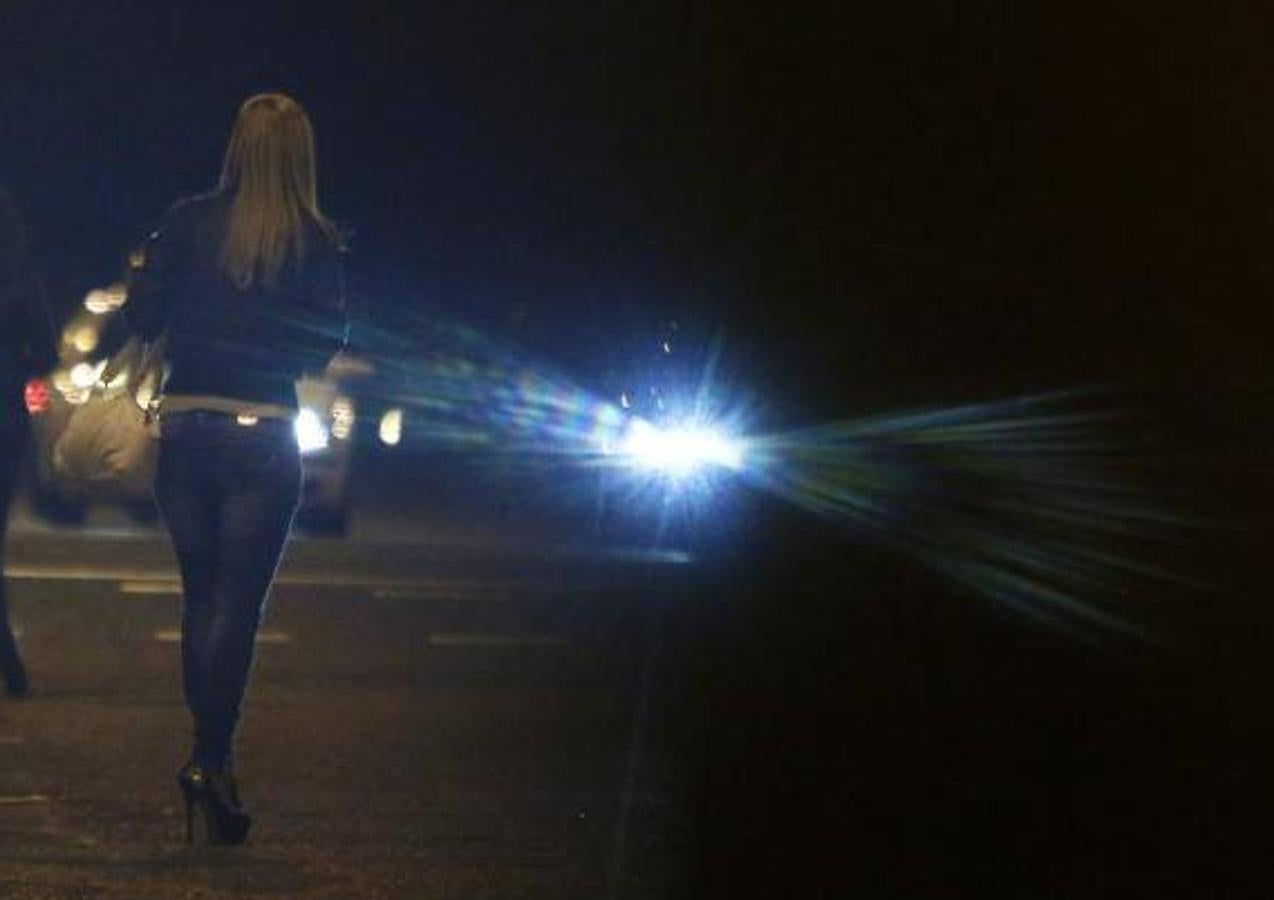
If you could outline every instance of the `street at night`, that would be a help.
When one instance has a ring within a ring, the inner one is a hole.
[[[257,895],[327,897],[668,896],[686,879],[685,772],[657,751],[658,733],[635,734],[646,635],[663,600],[651,595],[679,582],[682,564],[667,554],[609,559],[549,539],[509,542],[441,523],[400,522],[415,538],[409,543],[359,538],[377,524],[358,524],[352,540],[300,539],[292,548],[258,639],[256,721],[245,725],[244,779],[271,786],[259,801],[279,811],[259,826],[270,838],[240,854],[188,850],[177,840],[183,826],[171,779],[153,776],[175,770],[189,725],[180,690],[178,585],[163,533],[97,514],[97,533],[52,529],[19,512],[9,560],[15,621],[35,685],[30,699],[0,707],[0,892],[7,899],[86,896],[149,898]]]
[[[1248,817],[1268,786],[1257,635],[1234,640],[1226,617],[1259,610],[1195,610],[1162,596],[1158,612],[1194,637],[1168,650],[1136,641],[1099,647],[953,601],[941,584],[886,554],[845,551],[790,519],[784,565],[752,584],[738,555],[723,570],[668,548],[582,546],[567,530],[529,533],[515,515],[473,502],[413,518],[392,512],[391,492],[371,476],[349,538],[300,537],[289,551],[263,628],[243,738],[243,777],[264,813],[247,848],[184,848],[180,807],[169,782],[189,724],[180,696],[176,578],[163,534],[111,510],[94,511],[87,530],[49,527],[20,506],[9,561],[15,620],[35,684],[30,698],[0,705],[0,824],[5,898],[294,896],[315,897],[594,897],[767,896],[793,882],[843,886],[865,896],[985,889],[1006,897],[1044,880],[1065,896],[1105,896],[1116,890],[1178,896],[1218,877],[1242,884],[1263,864]],[[816,581],[850,560],[855,576],[833,592]]]
[[[0,900],[362,898],[1118,900],[1273,897],[1274,726],[1270,555],[1274,384],[1270,363],[1274,122],[1264,12],[1148,4],[1002,3],[786,4],[383,2],[368,4],[12,1],[0,12],[0,516]]]

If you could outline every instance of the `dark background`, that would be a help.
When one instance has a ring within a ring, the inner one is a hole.
[[[1257,9],[1149,4],[948,4],[381,3],[330,11],[311,4],[141,2],[5,3],[1,25],[0,168],[26,209],[54,302],[67,306],[113,275],[126,242],[179,195],[211,186],[237,103],[254,90],[286,89],[310,109],[319,137],[323,205],[352,229],[356,279],[375,322],[425,311],[471,323],[592,384],[603,377],[609,347],[675,319],[721,346],[759,398],[766,427],[841,418],[902,403],[945,403],[1076,384],[1131,383],[1151,396],[1187,494],[1214,520],[1247,524],[1200,540],[1190,558],[1223,586],[1203,599],[1183,591],[1156,606],[1180,653],[1164,658],[1119,644],[1081,647],[951,593],[901,560],[863,550],[831,528],[761,502],[708,592],[677,615],[663,711],[694,770],[697,895],[860,886],[868,897],[910,890],[995,896],[1181,896],[1226,877],[1251,886],[1269,872],[1253,841],[1270,787],[1265,639],[1270,632],[1263,524],[1270,500],[1268,370],[1272,124],[1263,17]]]
[[[484,327],[510,329],[524,341],[586,371],[597,344],[667,316],[690,317],[704,334],[722,335],[740,358],[761,357],[754,380],[785,400],[819,396],[818,410],[840,415],[896,397],[924,399],[961,381],[973,392],[1152,371],[1157,375],[1251,369],[1262,342],[1269,269],[1263,241],[1272,191],[1265,161],[1273,144],[1256,14],[1217,9],[1193,13],[1147,4],[864,4],[737,8],[734,4],[592,4],[388,3],[328,10],[308,4],[170,4],[141,2],[6,4],[0,106],[4,168],[26,207],[50,276],[67,295],[114,274],[123,245],[179,195],[210,186],[237,103],[253,90],[293,91],[312,111],[320,141],[324,205],[351,229],[368,296],[391,307],[431,302]]]

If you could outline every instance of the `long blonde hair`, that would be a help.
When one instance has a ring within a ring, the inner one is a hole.
[[[307,224],[311,222],[330,238],[335,239],[335,230],[318,208],[313,128],[306,113],[297,101],[281,93],[263,93],[251,97],[241,105],[224,158],[218,189],[232,198],[227,227],[220,253],[220,266],[233,283],[245,290],[256,284],[274,285],[285,263],[302,259],[307,251]]]

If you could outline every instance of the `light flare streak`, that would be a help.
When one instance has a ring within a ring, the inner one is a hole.
[[[1091,399],[1077,394],[1057,394],[846,421],[752,440],[751,451],[758,464],[748,474],[755,484],[815,514],[838,521],[868,538],[900,549],[963,588],[1008,605],[1024,615],[1079,634],[1106,629],[1149,637],[1134,621],[1129,602],[1182,579],[1167,566],[1152,561],[1190,532],[1191,520],[1168,509],[1136,470],[1137,458],[1118,436],[1124,423],[1113,409],[1075,409]]]
[[[672,454],[696,453],[747,484],[848,528],[865,539],[895,547],[966,590],[1004,604],[1029,617],[1080,634],[1109,630],[1149,637],[1136,625],[1129,599],[1145,596],[1178,576],[1149,558],[1147,547],[1158,554],[1192,527],[1137,476],[1138,459],[1118,437],[1126,422],[1095,393],[1074,392],[885,414],[775,434],[747,436],[745,453],[690,431],[673,436],[635,418],[618,395],[612,403],[578,387],[568,378],[525,362],[517,353],[459,325],[431,322],[431,349],[424,357],[393,352],[394,335],[379,335],[391,350],[378,360],[388,403],[402,409],[402,443],[467,450],[511,468],[544,466],[623,467],[636,455],[675,471]],[[710,369],[699,385],[690,385],[692,422],[723,420],[726,434],[743,434],[743,417],[708,408],[718,390]],[[632,473],[634,489],[676,490],[648,471]]]

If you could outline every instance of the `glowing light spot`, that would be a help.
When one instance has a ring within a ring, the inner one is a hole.
[[[24,400],[28,413],[32,415],[40,415],[48,410],[51,400],[49,385],[42,379],[35,378],[27,382],[24,389]]]
[[[348,397],[338,397],[332,404],[332,420],[331,433],[333,438],[344,441],[350,437],[355,420],[355,416],[353,403]]]
[[[704,466],[712,465],[737,470],[742,468],[744,453],[740,443],[723,434],[705,427],[685,427],[663,430],[641,419],[633,422],[620,447],[639,468],[662,472],[675,476],[685,475]]]
[[[90,312],[96,315],[102,315],[119,309],[125,303],[127,296],[126,288],[120,283],[107,288],[91,290],[85,297],[84,306]]]
[[[96,329],[88,326],[82,326],[69,336],[69,342],[77,352],[86,354],[92,352],[97,346],[99,342],[99,336]]]
[[[395,446],[399,444],[402,438],[403,418],[403,411],[399,409],[391,409],[382,416],[378,432],[380,440],[388,446]]]
[[[91,388],[97,381],[105,367],[107,361],[103,360],[95,365],[87,362],[82,362],[76,365],[70,370],[69,377],[70,382],[73,387],[83,389]]]
[[[329,435],[318,415],[313,409],[306,407],[299,412],[294,425],[296,437],[300,451],[304,454],[316,452],[327,448],[329,441]]]

